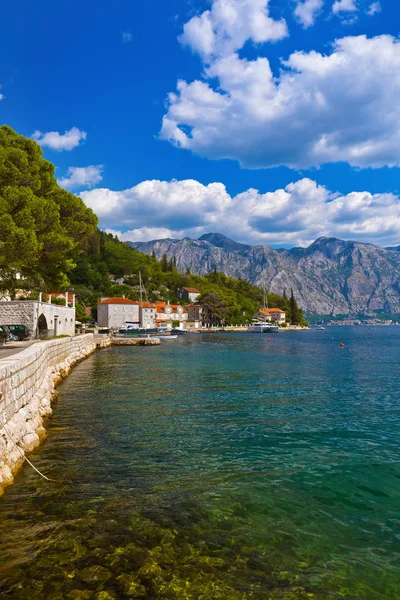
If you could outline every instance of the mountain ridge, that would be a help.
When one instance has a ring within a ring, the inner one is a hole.
[[[371,314],[378,312],[400,314],[400,247],[386,249],[369,243],[343,240],[333,237],[320,237],[307,247],[283,248],[277,249],[261,245],[252,246],[236,242],[219,233],[203,234],[199,239],[185,238],[181,240],[155,240],[147,242],[127,242],[133,247],[148,255],[154,251],[158,259],[165,253],[170,259],[175,257],[178,269],[184,272],[188,268],[192,273],[206,274],[215,268],[229,276],[245,279],[256,285],[266,285],[271,292],[282,294],[285,289],[288,294],[292,287],[301,308],[307,312],[326,315]]]

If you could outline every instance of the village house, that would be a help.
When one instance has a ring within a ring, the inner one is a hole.
[[[178,299],[185,301],[191,302],[196,302],[199,297],[202,293],[197,289],[195,288],[185,287],[177,290],[176,295]]]
[[[126,326],[126,323],[134,324],[138,326],[140,321],[139,314],[139,304],[129,299],[115,297],[105,299],[98,303],[97,308],[97,322],[99,327],[114,328],[120,328]]]
[[[180,325],[184,325],[188,319],[188,308],[180,305],[174,305],[167,302],[156,302],[156,322],[158,327],[163,326],[172,327],[172,321],[179,321]]]
[[[282,310],[278,308],[271,308],[269,309],[263,308],[253,315],[253,319],[259,321],[271,322],[278,325],[286,322],[286,313]]]
[[[188,315],[188,322],[190,326],[196,329],[201,328],[203,325],[204,309],[202,305],[198,303],[187,305]]]
[[[137,327],[141,326],[147,328],[155,328],[156,324],[156,305],[143,302],[141,309],[139,302],[117,297],[118,298],[107,298],[98,303],[98,316],[97,321],[99,327],[114,328],[119,328],[124,327],[129,324]]]

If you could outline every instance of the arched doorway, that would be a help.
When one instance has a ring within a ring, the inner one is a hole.
[[[39,338],[43,339],[47,339],[49,335],[49,333],[47,321],[46,317],[42,314],[39,316],[38,323],[38,334]]]

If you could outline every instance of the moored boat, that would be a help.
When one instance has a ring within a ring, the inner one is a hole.
[[[255,322],[249,326],[247,331],[251,333],[278,333],[279,331],[279,327],[265,322]]]

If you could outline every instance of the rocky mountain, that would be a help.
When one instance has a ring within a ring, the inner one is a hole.
[[[158,259],[165,253],[169,258],[176,257],[178,269],[184,272],[188,267],[192,273],[206,274],[215,268],[227,275],[248,280],[257,285],[266,285],[269,291],[282,294],[285,289],[289,294],[292,287],[300,306],[307,312],[323,315],[352,314],[372,314],[376,311],[395,314],[400,313],[400,247],[384,249],[371,244],[347,241],[334,238],[319,238],[307,248],[273,249],[267,246],[249,246],[235,242],[218,233],[209,233],[196,240],[185,238],[181,240],[166,239],[147,242],[129,243],[143,253],[150,254],[154,251]]]

